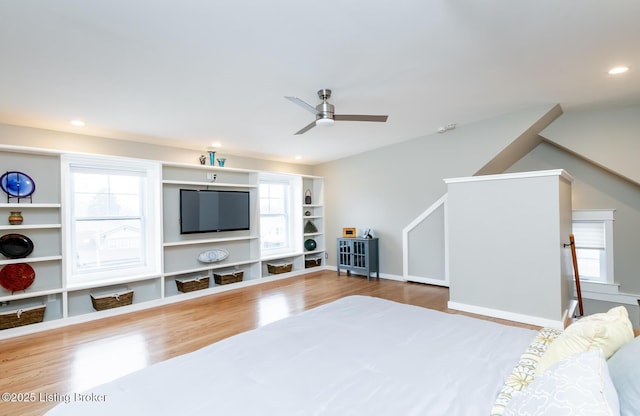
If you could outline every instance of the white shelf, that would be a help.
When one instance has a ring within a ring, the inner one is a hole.
[[[324,206],[321,204],[303,204],[302,207],[305,208],[321,208]]]
[[[28,263],[41,262],[61,260],[63,256],[59,255],[54,256],[48,256],[38,257],[28,258],[30,257],[13,259],[0,260],[0,265],[14,264],[21,263]]]
[[[61,228],[61,224],[24,224],[20,225],[0,225],[0,230],[20,230],[33,229],[31,230],[38,229],[57,229]]]
[[[58,203],[0,203],[0,208],[23,208],[27,209],[34,208],[36,209],[41,208],[60,208],[62,204]]]
[[[320,249],[316,250],[304,252],[304,255],[315,255],[324,253],[326,251],[323,249]]]
[[[210,263],[205,266],[184,270],[180,270],[178,271],[165,273],[164,276],[167,277],[182,275],[199,272],[211,270],[220,269],[231,267],[247,265],[254,264],[259,262],[259,260],[250,260],[246,261],[237,262],[229,263]]]
[[[324,217],[322,216],[315,216],[311,215],[313,216],[303,216],[303,219],[321,219]]]
[[[257,239],[257,236],[245,236],[243,237],[239,237],[217,238],[206,239],[194,240],[189,240],[174,242],[167,242],[162,245],[165,247],[182,246],[204,244],[218,243],[222,242],[239,241]]]
[[[5,296],[0,296],[0,302],[10,302],[16,300],[35,298],[55,294],[60,294],[64,292],[64,289],[60,288],[55,288],[57,289],[52,289],[35,292],[16,293]]]
[[[304,233],[303,235],[304,237],[319,236],[323,235],[325,234],[320,232],[317,232],[313,233]]]
[[[241,184],[229,183],[215,182],[193,181],[169,180],[163,180],[162,183],[165,184],[181,185],[204,186],[224,187],[243,188],[257,188],[257,185],[251,184]]]
[[[101,280],[91,281],[85,283],[79,284],[67,284],[67,291],[72,292],[102,287],[124,285],[128,283],[143,281],[160,279],[160,275],[156,274],[151,274],[149,275],[142,275],[131,277],[129,276],[118,279]]]
[[[294,253],[284,253],[282,254],[263,257],[262,256],[261,261],[265,262],[266,261],[278,260],[282,259],[291,258],[295,257],[300,256],[305,253],[300,252],[296,252]]]
[[[206,170],[210,170],[222,172],[227,171],[238,173],[254,174],[260,172],[256,170],[238,168],[214,166],[210,165],[204,165],[192,164],[181,162],[170,162],[166,161],[162,163],[163,166],[179,168],[193,169]]]

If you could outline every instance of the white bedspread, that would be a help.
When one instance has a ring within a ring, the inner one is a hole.
[[[534,331],[364,296],[351,296],[300,314],[224,340],[197,351],[157,364],[91,390],[94,394],[105,395],[105,402],[63,402],[49,412],[48,416],[93,415],[216,415],[227,416],[260,415],[286,416],[337,415],[395,416],[406,415],[488,415],[503,382],[534,335]]]

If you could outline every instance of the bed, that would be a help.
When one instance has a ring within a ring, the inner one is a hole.
[[[295,415],[430,415],[490,415],[508,377],[539,332],[365,296],[349,296],[305,312],[229,338],[188,354],[165,361],[84,392],[81,401],[71,397],[68,403],[59,403],[46,416],[101,415],[276,415],[280,416]]]

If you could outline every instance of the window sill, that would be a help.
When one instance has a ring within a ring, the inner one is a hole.
[[[636,305],[637,307],[640,295],[624,293],[619,292],[619,284],[615,283],[586,281],[582,280],[580,283],[581,288],[581,292],[583,299],[595,300],[619,304]]]
[[[67,284],[67,289],[72,291],[100,287],[115,285],[119,285],[133,282],[153,279],[161,277],[159,273],[151,273],[149,274],[144,274],[132,276],[127,276],[115,278],[110,278],[90,280],[79,282],[71,282]]]
[[[592,280],[580,279],[581,289],[584,291],[593,292],[605,294],[615,294],[619,293],[619,284],[615,283],[608,282],[590,281]]]
[[[286,251],[288,252],[282,252],[277,254],[275,253],[268,253],[268,254],[261,257],[261,261],[266,261],[275,260],[283,258],[299,256],[302,255],[302,252]]]

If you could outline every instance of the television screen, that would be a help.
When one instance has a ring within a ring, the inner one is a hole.
[[[250,211],[249,192],[245,191],[194,190],[180,189],[180,234],[244,230],[250,229]]]

